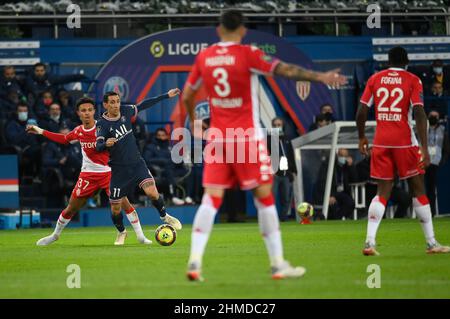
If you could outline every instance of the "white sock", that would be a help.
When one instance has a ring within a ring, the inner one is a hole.
[[[279,227],[279,220],[275,205],[273,204],[267,206],[262,203],[257,199],[254,200],[258,213],[258,219],[260,230],[263,236],[267,251],[269,255],[270,262],[272,267],[277,266],[284,261],[281,234]]]
[[[126,212],[126,215],[136,234],[138,238],[140,238],[145,237],[140,223],[138,215],[136,211],[137,210],[134,210],[131,212],[130,213]]]
[[[56,224],[53,234],[54,235],[60,236],[60,235],[62,231],[65,227],[70,221],[71,220],[70,218],[68,219],[64,218],[63,215],[65,212],[64,210],[60,215]]]
[[[369,207],[368,216],[367,234],[366,241],[375,246],[376,241],[376,237],[377,231],[383,217],[385,209],[385,205],[381,202],[378,195],[373,198]]]
[[[430,206],[427,198],[424,196],[419,199],[415,197],[413,199],[413,207],[419,220],[427,242],[429,244],[434,244],[436,243],[433,226],[432,217]]]
[[[217,211],[210,196],[207,194],[205,194],[202,199],[202,203],[198,209],[194,219],[191,238],[191,247],[190,254],[189,263],[196,262],[201,266],[202,260],[207,243],[214,224],[214,219],[216,215]]]

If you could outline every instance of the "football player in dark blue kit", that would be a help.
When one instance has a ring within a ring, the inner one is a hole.
[[[127,106],[122,106],[120,102],[120,96],[115,92],[106,92],[103,99],[103,105],[106,110],[102,117],[97,123],[97,138],[96,149],[100,151],[108,149],[110,153],[110,159],[109,164],[111,168],[112,172],[110,187],[110,201],[113,214],[119,214],[121,207],[121,199],[134,191],[136,185],[142,188],[146,195],[150,198],[153,205],[158,211],[163,222],[172,226],[177,230],[182,228],[180,221],[167,213],[164,202],[157,189],[153,177],[147,167],[146,164],[139,151],[132,130],[132,124],[136,119],[138,112],[149,108],[161,101],[179,95],[180,90],[178,88],[169,90],[166,94],[144,100],[137,105]]]

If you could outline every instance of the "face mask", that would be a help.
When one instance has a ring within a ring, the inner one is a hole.
[[[19,121],[23,122],[27,121],[28,117],[28,112],[18,112],[18,117]]]
[[[274,133],[279,135],[280,136],[284,135],[284,132],[282,127],[274,127],[273,129]]]
[[[51,119],[57,122],[59,121],[60,117],[60,115],[53,115],[55,116],[50,116]]]
[[[338,163],[341,165],[345,165],[347,161],[346,158],[347,157],[338,156]]]
[[[324,113],[326,121],[330,122],[333,121],[333,113],[329,112],[325,113]]]
[[[438,74],[442,74],[443,70],[443,68],[441,67],[434,67],[433,69],[434,73]]]
[[[43,101],[44,105],[48,106],[52,104],[53,100],[50,98],[44,98]]]
[[[429,124],[432,126],[436,125],[438,122],[438,118],[434,116],[433,116],[429,118]]]

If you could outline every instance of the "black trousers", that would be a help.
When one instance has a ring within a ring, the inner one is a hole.
[[[432,215],[435,216],[436,212],[436,196],[437,176],[439,166],[431,164],[427,169],[425,175],[425,181],[426,193],[430,203],[430,207],[432,212]]]
[[[353,198],[348,194],[344,192],[339,192],[335,194],[336,202],[336,204],[332,205],[329,206],[328,219],[342,219],[343,216],[347,219],[351,219],[353,217],[353,213],[355,206],[355,204]]]

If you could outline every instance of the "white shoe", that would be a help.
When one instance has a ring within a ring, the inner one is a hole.
[[[172,197],[172,200],[173,204],[178,206],[186,204],[185,203],[185,201],[177,197]]]
[[[36,243],[37,246],[46,246],[58,240],[59,238],[59,236],[54,234],[51,234],[51,235],[44,237],[38,240]]]
[[[127,237],[127,231],[125,230],[122,232],[118,232],[116,239],[114,243],[114,245],[124,245],[125,240]]]
[[[301,277],[306,273],[306,269],[303,267],[294,267],[290,265],[287,261],[284,261],[280,266],[272,268],[272,279],[279,280],[279,279],[292,278],[297,278]]]
[[[446,253],[450,253],[450,247],[448,246],[443,246],[437,242],[433,243],[435,244],[427,244],[427,248],[426,252],[429,254],[435,254]]]
[[[182,225],[178,219],[169,215],[170,214],[166,214],[164,217],[160,217],[162,221],[170,225],[176,229],[174,230],[180,230],[182,229]]]
[[[193,204],[193,202],[192,198],[190,198],[189,196],[184,199],[185,203],[189,205]]]
[[[152,241],[148,239],[144,236],[143,237],[139,237],[137,238],[140,243],[143,244],[147,245],[152,244]]]

